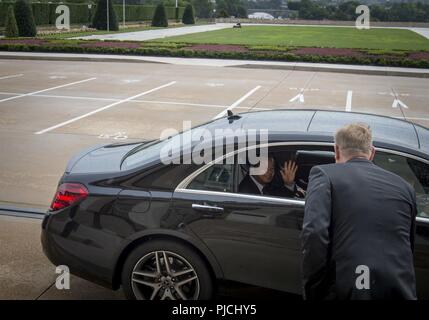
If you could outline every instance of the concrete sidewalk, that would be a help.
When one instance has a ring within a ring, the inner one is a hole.
[[[429,38],[429,28],[408,28],[408,29],[417,33],[427,38],[428,40]]]
[[[429,78],[429,69],[370,66],[354,65],[290,62],[263,61],[245,60],[212,59],[190,58],[161,57],[143,56],[119,55],[91,54],[46,53],[11,52],[0,52],[0,59],[31,60],[73,61],[112,62],[151,63],[160,63],[178,65],[196,66],[217,67],[237,67],[241,68],[289,70],[320,72],[342,73],[393,76],[400,76],[422,78]]]
[[[144,41],[169,37],[189,34],[210,31],[218,30],[232,27],[232,24],[224,23],[226,24],[221,23],[219,24],[201,25],[171,28],[159,29],[140,31],[125,33],[108,34],[100,35],[94,35],[82,37],[76,37],[70,39],[95,40],[117,40],[126,41],[124,40],[133,41]]]

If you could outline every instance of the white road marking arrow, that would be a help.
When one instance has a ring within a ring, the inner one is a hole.
[[[397,108],[398,106],[401,107],[408,109],[408,106],[400,100],[398,99],[394,99],[393,103],[392,104],[392,108]]]
[[[303,91],[305,90],[301,89],[301,92],[297,95],[291,99],[290,98],[290,102],[294,102],[298,100],[300,103],[304,103],[304,96]]]

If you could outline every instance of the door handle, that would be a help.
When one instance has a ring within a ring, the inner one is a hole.
[[[218,213],[220,214],[224,212],[224,208],[215,206],[212,206],[204,204],[192,204],[192,207],[194,210],[201,211],[209,212],[214,213]]]

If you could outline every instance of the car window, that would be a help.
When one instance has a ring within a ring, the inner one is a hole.
[[[233,172],[234,164],[214,164],[205,170],[196,177],[192,181],[188,186],[187,189],[200,190],[212,191],[225,192],[233,192],[233,186],[234,176]]]
[[[241,164],[238,168],[237,179],[238,183],[237,192],[243,194],[251,194],[272,197],[300,199],[304,200],[308,184],[309,173],[312,167],[316,165],[326,164],[335,162],[335,156],[331,148],[321,148],[321,150],[315,150],[313,146],[308,147],[302,146],[298,148],[287,146],[282,147],[274,147],[269,149],[270,158],[274,158],[274,171],[272,177],[269,178],[270,182],[266,183],[263,188],[262,194],[255,181],[260,180],[255,177],[251,177],[250,172],[250,165]],[[287,188],[282,178],[280,171],[287,161],[295,161],[297,168],[293,185]]]
[[[419,217],[429,217],[429,165],[417,160],[398,155],[390,154],[382,152],[377,152],[374,159],[374,163],[383,168],[400,176],[414,187],[416,193],[416,197]]]

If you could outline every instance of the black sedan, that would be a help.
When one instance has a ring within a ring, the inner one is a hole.
[[[235,161],[248,147],[238,148],[234,139],[232,152],[210,162],[201,164],[165,163],[160,160],[160,150],[169,139],[136,143],[98,146],[77,155],[70,161],[59,183],[57,192],[42,225],[42,242],[45,253],[55,265],[67,265],[73,274],[113,289],[123,288],[128,299],[210,299],[216,291],[218,280],[228,280],[297,294],[301,294],[301,258],[300,241],[305,199],[297,195],[288,197],[247,194],[239,191],[240,182],[249,174],[249,165]],[[377,151],[374,163],[401,176],[415,188],[418,202],[417,233],[415,241],[415,264],[419,299],[429,297],[429,129],[397,119],[367,114],[309,110],[276,110],[232,115],[212,121],[199,127],[213,132],[217,129],[268,129],[268,139],[264,146],[275,159],[276,167],[273,181],[280,178],[278,172],[285,160],[292,159],[299,165],[295,180],[304,195],[310,169],[316,165],[334,162],[333,134],[338,127],[351,122],[365,122],[371,126]]]

